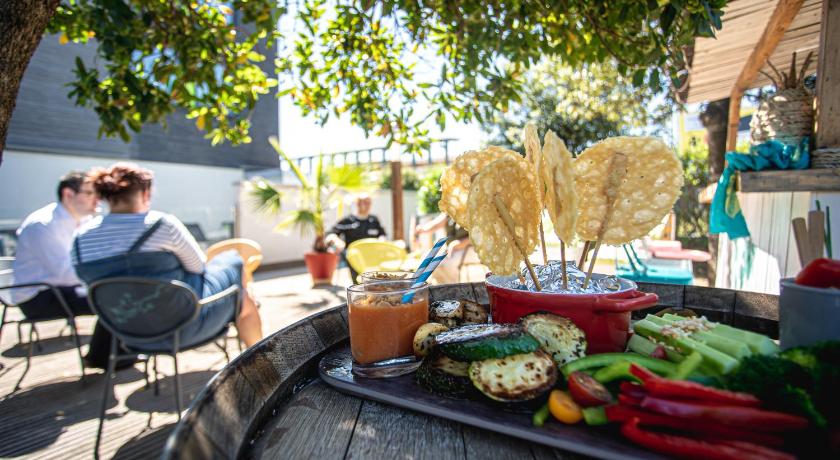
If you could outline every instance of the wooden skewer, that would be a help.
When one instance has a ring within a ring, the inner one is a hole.
[[[608,181],[604,192],[606,196],[607,208],[598,233],[593,254],[586,276],[582,285],[583,290],[587,288],[592,274],[597,257],[598,251],[603,241],[604,236],[608,228],[614,212],[614,207],[620,187],[627,173],[627,157],[622,153],[616,153],[613,157],[610,166]]]
[[[566,247],[565,242],[561,241],[561,268],[563,287],[564,291],[568,289],[568,280],[566,264],[566,256],[565,251]]]
[[[547,252],[546,246],[543,226],[542,222],[542,218],[540,221],[539,227],[539,231],[542,253],[543,257],[544,265],[548,265]]]
[[[804,218],[799,217],[793,219],[792,223],[796,244],[801,266],[804,267],[813,260],[811,249],[809,236],[806,222]]]
[[[603,239],[599,237],[599,238],[596,242],[587,272],[586,276],[582,285],[582,288],[585,289],[587,288],[593,272],[594,266],[596,262],[598,253]]]
[[[578,266],[579,269],[582,269],[587,258],[587,254],[590,248],[590,241],[585,241],[581,256],[577,266]]]
[[[810,211],[808,215],[808,229],[812,258],[822,258],[825,250],[825,214],[819,210],[814,211]]]
[[[522,257],[525,263],[537,291],[541,291],[541,286],[531,263],[521,244],[516,236],[514,222],[510,214],[502,200],[501,200],[497,194],[494,198],[494,203],[499,214],[512,236],[514,245]]]

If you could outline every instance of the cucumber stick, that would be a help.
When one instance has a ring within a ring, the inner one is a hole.
[[[592,355],[571,362],[561,367],[560,369],[564,376],[568,377],[572,372],[579,371],[591,371],[597,368],[609,366],[617,362],[629,362],[638,364],[648,369],[661,375],[666,375],[675,369],[675,365],[667,361],[633,353],[604,353],[600,354]]]
[[[708,331],[697,331],[690,334],[691,338],[701,342],[717,350],[727,354],[739,360],[751,355],[752,351],[744,342],[725,337]],[[652,315],[647,315],[646,319],[660,326],[671,326],[677,321],[687,319],[674,315],[663,317],[665,318]],[[675,317],[680,319],[671,319]]]
[[[690,352],[695,351],[700,353],[703,357],[703,361],[718,374],[726,374],[730,372],[738,366],[738,361],[734,358],[696,340],[686,337],[677,337],[662,334],[662,327],[649,320],[640,320],[635,323],[634,328],[635,332],[646,337],[662,341],[684,352]]]

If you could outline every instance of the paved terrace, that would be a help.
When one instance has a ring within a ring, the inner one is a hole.
[[[0,343],[0,458],[31,458],[48,459],[91,458],[98,424],[98,415],[104,381],[104,371],[89,369],[85,381],[80,381],[78,358],[67,329],[58,337],[65,323],[61,321],[39,323],[37,327],[42,339],[42,351],[35,350],[31,367],[17,392],[12,392],[25,367],[26,347],[17,344],[17,332],[14,325],[4,327]],[[117,402],[112,400],[107,411],[101,453],[103,458],[158,458],[169,433],[177,422],[173,394],[174,382],[171,358],[161,357],[159,361],[160,395],[155,397],[152,387],[145,389],[142,363],[117,372],[114,390]],[[351,281],[346,268],[337,275],[337,286],[309,289],[311,281],[304,268],[256,274],[254,286],[256,296],[261,304],[263,331],[267,335],[304,317],[345,301],[344,287]],[[226,364],[223,353],[214,345],[207,346],[178,354],[185,402],[194,397],[214,374]],[[88,341],[94,325],[93,317],[85,316],[77,319],[83,344]],[[236,341],[232,339],[226,344],[232,358],[238,353]]]

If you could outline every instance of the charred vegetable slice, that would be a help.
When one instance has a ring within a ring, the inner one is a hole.
[[[461,325],[464,313],[463,308],[460,302],[455,300],[445,300],[441,301],[435,301],[430,306],[430,321],[439,323],[451,328],[456,327]]]
[[[477,389],[490,398],[498,401],[507,402],[523,401],[532,399],[551,389],[556,381],[558,372],[556,366],[550,356],[541,350],[535,352],[519,354],[499,359],[488,359],[471,363],[469,369],[469,378]]]
[[[460,302],[463,312],[463,324],[480,324],[489,322],[489,314],[483,305],[466,299],[461,299]]]
[[[540,344],[540,348],[550,354],[558,366],[562,366],[567,363],[586,356],[587,341],[584,332],[569,319],[555,314],[540,312],[527,315],[521,319],[521,324],[524,330],[538,340]]]
[[[421,326],[414,335],[413,346],[414,354],[419,357],[427,356],[431,350],[435,347],[435,336],[448,330],[450,328],[438,323],[426,323]]]
[[[512,324],[481,324],[477,325],[467,325],[444,332],[435,337],[437,348],[452,359],[468,362],[502,358],[512,355],[533,352],[539,348],[539,342],[516,325]]]
[[[446,396],[457,397],[463,397],[475,391],[474,388],[468,376],[469,363],[463,362],[455,361],[443,355],[438,354],[426,358],[416,372],[416,378],[418,383],[423,387],[432,392]]]

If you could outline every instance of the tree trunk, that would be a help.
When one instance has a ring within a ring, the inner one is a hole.
[[[4,150],[8,127],[14,108],[21,81],[25,70],[41,39],[48,24],[59,4],[59,0],[1,0],[0,5],[0,164],[2,164],[2,154]]]
[[[729,102],[728,98],[708,103],[705,109],[700,115],[701,122],[707,131],[706,141],[708,145],[710,177],[712,181],[717,181],[722,173],[724,165],[727,137]],[[718,235],[709,234],[708,251],[711,256],[708,266],[708,278],[710,286],[715,286],[718,247],[719,239]]]
[[[701,122],[707,131],[707,142],[709,149],[709,162],[711,177],[712,181],[717,181],[722,173],[724,165],[724,156],[726,149],[729,102],[728,98],[708,103],[705,109],[700,115]]]

